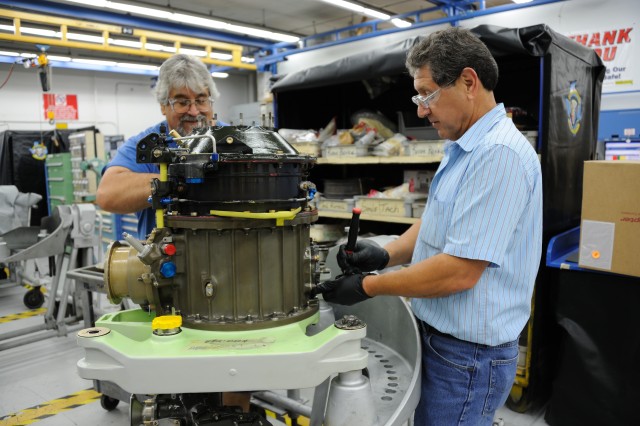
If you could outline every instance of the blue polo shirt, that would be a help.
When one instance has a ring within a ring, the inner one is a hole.
[[[438,330],[466,341],[494,346],[517,339],[530,315],[532,294],[541,256],[542,234],[542,186],[540,162],[535,150],[507,116],[503,105],[499,104],[479,120],[458,140],[445,142],[445,154],[432,182],[412,260],[416,263],[440,253],[445,253],[456,257],[489,261],[489,266],[472,289],[439,298],[415,298],[410,302],[416,316]]]

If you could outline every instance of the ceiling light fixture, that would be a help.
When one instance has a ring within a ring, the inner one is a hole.
[[[138,6],[106,0],[66,0],[64,1],[90,6],[111,9],[139,15],[147,16],[175,21],[185,25],[192,25],[204,27],[210,29],[214,29],[258,37],[277,41],[294,43],[300,40],[300,37],[260,29],[232,24],[226,22],[180,13],[175,13],[159,9]]]
[[[63,56],[51,55],[47,55],[47,59],[51,61],[68,62],[72,61],[72,58]]]
[[[211,73],[212,77],[217,78],[225,78],[229,77],[229,75],[228,73],[218,72],[213,72]]]
[[[103,67],[118,68],[124,70],[139,70],[156,72],[160,69],[158,65],[127,63],[106,60],[77,58],[73,58],[65,56],[47,55],[48,60],[52,62],[63,62],[81,64],[85,65],[81,69],[95,69],[94,67]],[[19,57],[27,59],[32,59],[37,57],[37,55],[32,53],[22,53],[7,51],[0,51],[0,57],[4,56],[9,57]],[[224,78],[228,77],[228,74],[224,73],[219,73],[213,77]]]
[[[520,4],[528,3],[534,0],[511,0],[513,3]]]
[[[385,13],[374,10],[355,3],[350,2],[342,0],[321,0],[321,1],[356,12],[378,19],[383,20],[388,20],[392,17]],[[390,20],[395,26],[401,28],[408,27],[412,25],[410,22],[401,19],[395,18]]]
[[[410,22],[397,18],[392,18],[391,21],[396,27],[403,28],[410,27],[412,24]]]
[[[116,66],[118,62],[114,61],[102,60],[87,59],[83,59],[77,58],[78,59],[73,59],[72,62],[73,62],[96,65],[109,66]]]
[[[159,70],[159,67],[154,65],[139,64],[129,63],[121,63],[119,62],[115,64],[117,67],[126,68],[141,69],[155,71]]]

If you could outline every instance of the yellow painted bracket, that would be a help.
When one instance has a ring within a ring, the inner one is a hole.
[[[252,70],[256,70],[257,65],[241,62],[243,46],[233,44],[204,39],[183,36],[176,34],[164,33],[138,29],[133,29],[133,33],[125,37],[123,27],[115,25],[23,12],[0,8],[0,16],[13,19],[14,33],[0,33],[0,40],[7,40],[32,44],[52,45],[73,48],[164,59],[171,57],[175,53],[179,53],[181,48],[186,47],[192,50],[201,50],[203,55],[202,61],[207,64]],[[24,23],[33,23],[38,28],[51,30],[51,37],[37,36],[22,34],[21,29]],[[84,36],[95,36],[96,42],[72,40],[68,37],[71,29],[79,30]],[[210,56],[215,52],[231,55],[231,60],[214,59]],[[164,50],[152,50],[147,47],[152,44],[163,46]],[[121,38],[125,45],[118,45],[114,43],[114,37]]]
[[[276,219],[276,226],[283,226],[285,220],[293,220],[297,214],[301,211],[301,206],[296,209],[288,211],[277,211],[265,213],[247,212],[215,210],[210,210],[210,214],[223,217],[231,217],[255,219]]]
[[[164,209],[156,209],[155,213],[156,219],[156,228],[164,228]],[[159,181],[164,182],[168,180],[168,163],[160,163],[159,166],[160,172]]]

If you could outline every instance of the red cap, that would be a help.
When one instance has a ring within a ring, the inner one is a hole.
[[[171,244],[164,244],[161,248],[163,253],[167,255],[171,256],[175,255],[176,251],[177,251],[175,245]]]

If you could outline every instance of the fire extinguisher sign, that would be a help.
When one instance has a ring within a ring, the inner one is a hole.
[[[43,94],[44,108],[44,118],[48,120],[78,120],[78,110],[77,95],[54,94],[47,93]]]

